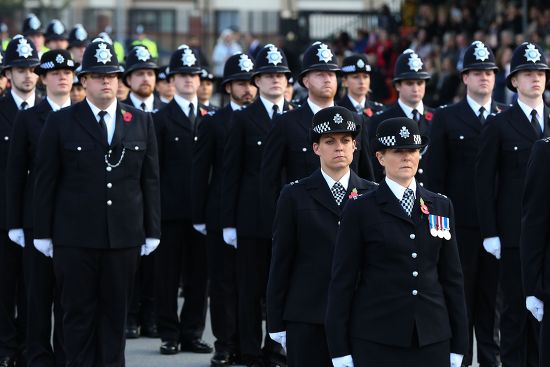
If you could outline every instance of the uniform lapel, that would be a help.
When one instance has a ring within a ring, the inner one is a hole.
[[[42,101],[37,105],[36,112],[39,118],[39,120],[38,118],[40,124],[44,124],[46,119],[48,115],[52,110],[51,106],[48,101],[45,99]]]
[[[79,122],[82,127],[94,138],[104,146],[107,147],[107,142],[104,135],[100,131],[99,125],[91,109],[86,100],[83,101],[78,103],[78,104],[74,110],[74,119]]]
[[[174,98],[168,105],[166,108],[170,108],[170,113],[168,114],[177,126],[181,126],[186,129],[190,131],[192,131],[191,124],[187,116],[175,100]]]
[[[465,98],[457,105],[457,109],[463,112],[455,115],[464,122],[466,126],[468,126],[475,130],[476,132],[480,132],[482,126],[480,121],[477,115],[472,109]]]
[[[4,97],[6,102],[4,107],[0,112],[4,115],[4,119],[11,127],[13,124],[13,122],[18,111],[18,107],[15,102],[12,95],[11,96],[11,91],[7,91],[5,97]]]
[[[401,219],[410,223],[414,223],[413,219],[407,215],[401,206],[398,200],[386,183],[383,179],[379,188],[376,192],[377,201],[381,207],[381,209],[389,214]]]
[[[304,130],[308,132],[311,127],[311,123],[313,116],[313,112],[310,107],[306,100],[302,106],[297,110],[300,111],[301,116],[296,120],[299,124]]]
[[[511,119],[507,120],[509,124],[522,135],[531,141],[537,140],[537,137],[533,128],[530,123],[529,119],[527,117],[523,112],[523,111],[519,106],[516,101],[510,109],[511,115]]]
[[[328,185],[321,172],[319,168],[318,170],[313,173],[311,177],[311,181],[307,184],[307,189],[310,193],[313,199],[326,208],[333,212],[336,216],[340,216],[340,207],[337,205],[333,195],[328,186]],[[340,206],[343,207],[343,202]]]
[[[122,109],[120,103],[117,103],[116,112],[115,129],[113,137],[111,142],[111,146],[115,147],[115,146],[119,145],[124,135],[124,125],[122,113],[123,107]],[[131,112],[125,111],[126,113],[130,113]],[[131,124],[131,121],[127,122]]]
[[[246,109],[251,111],[250,112],[252,119],[253,123],[257,125],[262,131],[267,132],[271,129],[272,120],[271,120],[267,111],[263,103],[260,98],[257,98],[255,102]]]
[[[369,189],[370,188],[366,185],[365,185],[363,180],[359,178],[359,176],[352,170],[350,170],[350,177],[347,190],[346,189],[346,194],[339,208],[343,208],[350,197],[351,194],[354,189],[357,189],[357,193],[358,195],[363,193]]]

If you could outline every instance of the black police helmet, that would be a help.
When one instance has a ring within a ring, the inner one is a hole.
[[[109,74],[115,73],[120,74],[122,73],[119,63],[112,45],[101,38],[95,38],[86,48],[83,56],[80,73],[78,71],[78,77],[88,73]]]
[[[158,70],[158,65],[154,62],[152,57],[149,51],[146,46],[141,45],[137,45],[132,48],[127,55],[125,61],[125,70],[122,79],[124,83],[128,86],[126,79],[129,74],[136,70],[147,69],[155,70],[155,74]]]
[[[486,46],[483,42],[479,41],[475,41],[465,50],[463,60],[463,66],[460,72],[463,73],[470,70],[491,70],[498,71],[498,68],[495,62],[495,58],[493,53],[490,48]]]
[[[22,33],[26,36],[34,35],[39,34],[43,34],[42,25],[40,21],[36,15],[31,13],[24,19],[22,29]]]
[[[5,50],[3,66],[5,69],[13,67],[36,67],[40,62],[36,48],[34,44],[31,40],[20,35],[16,35],[11,40]]]
[[[61,21],[57,19],[53,19],[47,26],[44,35],[46,42],[53,40],[66,40],[67,38],[65,27]]]
[[[82,24],[76,24],[71,30],[68,37],[69,44],[68,48],[79,47],[85,47],[89,44],[88,35],[87,31],[86,30],[83,26]]]
[[[306,88],[303,82],[303,78],[308,72],[316,70],[325,71],[331,71],[338,74],[341,70],[337,63],[335,54],[332,51],[327,45],[318,41],[312,44],[304,53],[302,63],[302,69],[298,77],[298,81],[302,87]]]
[[[550,69],[545,60],[543,49],[539,45],[532,43],[524,42],[513,51],[510,68],[510,72],[506,79],[507,87],[516,93],[517,89],[512,84],[511,80],[515,73],[524,70],[543,70],[546,74],[546,82],[548,82],[550,78]]]
[[[426,80],[430,79],[430,74],[425,70],[424,65],[422,61],[418,55],[411,49],[407,49],[397,58],[395,66],[394,75],[393,81],[394,83],[401,80]]]
[[[249,58],[247,54],[242,53],[238,53],[233,55],[227,59],[224,68],[223,74],[222,87],[227,83],[234,80],[250,80],[252,77],[252,70],[254,69],[254,65],[253,61]]]
[[[199,75],[201,72],[201,68],[200,59],[195,51],[188,46],[184,44],[184,45],[179,46],[177,50],[172,54],[170,59],[168,77],[176,74],[194,74]]]
[[[291,73],[290,69],[288,68],[288,64],[286,56],[283,50],[279,49],[273,44],[267,44],[259,51],[255,59],[254,64],[254,68],[252,72],[253,77],[260,74],[265,73],[284,73],[289,77]]]

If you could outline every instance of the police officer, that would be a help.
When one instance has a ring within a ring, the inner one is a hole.
[[[6,50],[2,71],[10,81],[12,87],[0,101],[0,234],[0,366],[12,366],[18,358],[24,347],[26,306],[22,260],[22,248],[24,244],[22,237],[13,232],[10,242],[6,216],[6,168],[11,132],[13,128],[13,123],[18,111],[33,107],[37,101],[35,93],[35,88],[38,76],[33,73],[33,68],[39,64],[38,54],[31,40],[20,35],[16,35],[9,44]],[[23,363],[20,359],[19,363]]]
[[[388,107],[385,111],[376,113],[369,121],[369,136],[373,139],[376,133],[376,129],[381,122],[387,119],[397,117],[407,117],[416,121],[422,134],[427,134],[433,117],[434,110],[424,105],[422,100],[425,94],[426,83],[431,77],[424,67],[423,61],[420,58],[413,50],[407,49],[396,60],[393,82],[396,89],[399,95],[398,101],[393,105]],[[423,185],[426,178],[425,156],[427,152],[426,148],[421,154],[421,159],[417,174],[419,185]],[[382,167],[374,156],[373,164],[376,180],[380,181],[384,175]]]
[[[49,50],[58,49],[67,49],[69,44],[67,36],[65,27],[61,21],[57,19],[53,19],[48,25],[44,34],[45,40],[45,45]]]
[[[86,92],[80,81],[80,80],[76,74],[81,68],[80,64],[75,71],[75,75],[73,79],[73,82],[70,95],[71,101],[73,104],[81,101],[85,99],[86,95]]]
[[[251,80],[254,64],[246,54],[239,53],[232,56],[226,61],[222,83],[222,87],[230,97],[229,104],[203,120],[198,130],[198,139],[193,157],[192,184],[193,225],[196,230],[206,235],[208,254],[210,313],[212,329],[215,339],[215,353],[211,360],[212,366],[225,366],[233,364],[238,358],[239,353],[238,330],[238,318],[237,269],[235,260],[236,250],[224,243],[220,218],[221,203],[224,192],[222,184],[224,148],[229,130],[229,122],[234,111],[239,111],[254,101],[257,90]]]
[[[267,44],[258,54],[254,63],[253,82],[258,87],[259,95],[255,102],[242,111],[233,112],[224,153],[223,181],[222,185],[225,191],[221,198],[221,221],[224,241],[237,249],[236,257],[238,276],[238,301],[239,343],[245,363],[249,366],[263,366],[261,346],[262,342],[262,326],[261,301],[265,294],[268,272],[269,256],[271,249],[270,234],[262,227],[260,205],[260,167],[265,140],[274,123],[277,114],[287,111],[289,107],[284,98],[284,93],[290,73],[284,52],[271,44]],[[265,359],[272,359],[273,345],[277,346],[267,335],[264,349]]]
[[[48,50],[44,45],[44,35],[41,22],[35,14],[31,13],[23,20],[22,31],[22,35],[32,40],[38,52],[39,57]]]
[[[197,353],[210,353],[213,349],[201,339],[205,327],[207,286],[207,256],[205,241],[203,235],[193,229],[191,210],[192,201],[191,190],[191,175],[193,151],[196,138],[197,127],[211,109],[198,103],[197,92],[200,82],[199,76],[201,67],[195,51],[183,44],[171,55],[168,78],[175,85],[176,94],[169,104],[154,115],[155,124],[159,148],[159,157],[161,176],[162,226],[162,244],[157,255],[157,326],[161,341],[160,354],[177,354],[180,345],[182,351],[189,351]],[[183,273],[185,301],[179,318],[177,304],[178,290]]]
[[[341,69],[343,77],[342,82],[342,86],[346,88],[347,93],[337,104],[361,115],[363,114],[368,118],[372,117],[375,113],[384,109],[384,105],[378,102],[373,101],[368,98],[368,94],[370,91],[370,82],[371,68],[365,55],[363,54],[354,54],[344,58]]]
[[[520,249],[523,280],[526,298],[526,307],[541,324],[540,343],[540,359],[539,366],[548,366],[550,362],[550,352],[548,348],[550,341],[550,316],[544,317],[544,304],[550,304],[550,292],[548,288],[550,264],[549,260],[550,248],[548,240],[548,224],[550,219],[548,211],[549,205],[546,193],[550,179],[547,166],[550,155],[550,139],[546,138],[534,143],[527,168],[524,194],[522,203],[523,209]]]
[[[65,361],[62,343],[62,313],[59,301],[60,290],[56,287],[52,260],[42,255],[33,245],[33,235],[32,206],[35,174],[34,163],[38,140],[46,119],[50,112],[71,106],[70,92],[74,75],[75,64],[69,52],[65,50],[50,50],[43,54],[40,65],[35,68],[34,72],[39,75],[46,88],[46,98],[32,108],[19,112],[15,118],[7,165],[7,225],[13,235],[21,239],[24,246],[23,264],[27,297],[27,308],[26,357],[28,366],[39,366],[46,365],[65,366]],[[52,332],[52,306],[53,304],[55,326],[54,330],[53,349],[50,343]]]
[[[498,338],[495,342],[496,314],[496,302],[498,283],[498,261],[494,256],[483,249],[476,208],[472,203],[472,188],[476,187],[474,167],[476,155],[480,144],[479,138],[484,124],[489,114],[499,112],[508,107],[492,100],[491,96],[495,81],[495,75],[498,70],[493,53],[486,45],[479,41],[474,41],[465,51],[461,75],[466,88],[466,96],[462,101],[436,110],[430,129],[430,153],[427,157],[428,176],[428,187],[432,190],[446,194],[453,201],[456,212],[456,229],[465,286],[469,323],[469,338],[472,342],[464,360],[465,365],[470,365],[472,360],[473,329],[475,328],[477,345],[477,359],[482,366],[497,366],[499,353]]]
[[[124,366],[125,337],[124,332],[128,301],[139,255],[149,255],[157,246],[160,240],[160,201],[158,159],[154,127],[151,115],[119,103],[115,97],[120,70],[112,46],[100,39],[96,39],[86,48],[79,76],[87,92],[86,100],[49,114],[39,140],[35,166],[36,178],[34,201],[34,246],[45,255],[53,258],[56,279],[62,291],[61,299],[66,366]]]
[[[549,114],[550,110],[543,104],[543,93],[550,74],[550,70],[544,59],[544,53],[538,45],[526,42],[517,47],[513,53],[510,73],[507,77],[507,87],[518,94],[518,99],[509,109],[487,119],[481,135],[481,144],[477,158],[476,173],[476,203],[484,248],[500,259],[500,280],[503,306],[500,325],[501,339],[501,359],[504,366],[536,366],[538,362],[537,340],[538,326],[533,318],[529,317],[524,305],[525,300],[522,285],[519,247],[521,214],[521,194],[524,188],[525,172],[532,145],[540,138],[550,136]]]
[[[310,176],[286,186],[282,191],[278,203],[273,229],[273,251],[267,293],[267,322],[271,337],[282,344],[287,350],[288,367],[303,366],[332,367],[326,340],[324,323],[331,264],[341,211],[348,199],[373,190],[377,185],[361,178],[350,169],[359,128],[356,124],[354,114],[342,106],[327,107],[314,115],[310,132],[313,152],[319,156],[321,167]]]
[[[3,67],[4,51],[0,49],[0,97],[3,97],[5,92],[8,85],[8,81],[6,77],[3,72]]]
[[[213,94],[214,88],[214,76],[206,68],[202,68],[200,76],[201,82],[197,93],[199,102],[206,106],[209,106],[217,110],[219,107],[212,105],[211,104],[210,100]]]
[[[447,366],[460,367],[468,346],[466,309],[464,300],[463,281],[455,233],[453,208],[449,199],[425,189],[416,182],[415,175],[420,159],[420,150],[428,144],[428,139],[422,135],[416,121],[405,117],[384,120],[377,129],[375,150],[377,158],[386,171],[386,176],[377,190],[349,202],[343,213],[334,252],[326,318],[327,339],[334,366],[388,366]]]
[[[155,88],[157,94],[158,94],[160,101],[168,104],[172,100],[175,93],[175,89],[174,84],[168,81],[167,75],[169,74],[168,65],[163,66],[159,67]]]
[[[67,49],[71,52],[73,59],[77,64],[81,64],[83,54],[89,42],[88,38],[88,34],[86,30],[82,24],[76,24],[69,33],[68,38],[68,45]]]

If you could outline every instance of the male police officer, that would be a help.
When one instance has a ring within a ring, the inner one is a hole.
[[[37,52],[32,41],[18,34],[9,43],[4,57],[3,72],[11,82],[11,88],[0,101],[0,223],[1,227],[0,236],[0,366],[11,366],[18,357],[23,348],[26,309],[25,302],[25,295],[23,282],[22,251],[24,244],[21,233],[12,233],[12,243],[8,237],[8,228],[6,220],[6,166],[11,133],[14,120],[18,110],[23,110],[34,106],[36,98],[35,89],[38,76],[33,73],[33,68],[39,64],[39,60]]]
[[[215,354],[211,360],[213,366],[221,366],[233,364],[239,354],[238,327],[237,269],[235,261],[235,249],[224,244],[220,219],[221,202],[223,193],[222,182],[224,149],[229,129],[229,122],[234,111],[240,110],[254,101],[257,90],[251,80],[254,64],[246,54],[239,53],[228,58],[225,65],[222,87],[230,97],[230,104],[219,110],[215,114],[204,119],[198,129],[198,140],[194,151],[192,176],[193,218],[194,228],[207,236],[210,307],[210,314],[213,333],[216,339],[215,346]]]
[[[549,114],[550,110],[543,105],[543,95],[550,70],[544,60],[543,51],[537,44],[523,43],[514,50],[511,62],[511,71],[507,78],[507,87],[518,94],[518,100],[507,110],[488,118],[481,135],[481,143],[477,159],[475,201],[477,208],[484,248],[500,259],[500,281],[503,305],[500,328],[501,334],[501,359],[504,366],[536,366],[538,358],[537,352],[538,328],[534,319],[529,316],[524,306],[525,299],[522,284],[519,247],[521,215],[521,194],[524,188],[525,172],[532,145],[540,138],[550,136]]]
[[[38,53],[39,57],[47,50],[44,46],[44,35],[41,22],[35,14],[30,13],[23,21],[22,30],[22,34],[26,37],[33,41]]]
[[[161,176],[162,226],[162,244],[157,255],[157,326],[162,343],[160,349],[161,354],[174,354],[178,352],[178,344],[181,344],[181,350],[199,353],[210,353],[213,349],[201,339],[205,325],[207,301],[207,269],[206,248],[203,236],[193,229],[191,217],[191,182],[192,154],[196,140],[197,126],[208,112],[208,108],[198,103],[197,92],[200,82],[200,65],[198,57],[194,51],[186,45],[182,45],[171,55],[168,78],[175,84],[176,94],[173,100],[165,107],[153,115],[157,132]],[[178,290],[182,274],[184,274],[184,285],[185,301],[179,318],[177,304]]]
[[[64,365],[65,361],[61,338],[62,314],[59,302],[59,290],[55,283],[52,260],[42,255],[33,245],[33,234],[32,207],[35,175],[34,164],[38,140],[46,119],[50,112],[70,106],[70,93],[76,66],[69,52],[65,50],[50,50],[43,54],[40,65],[35,68],[34,72],[39,75],[46,88],[46,98],[32,108],[20,112],[15,119],[7,166],[7,209],[8,227],[13,236],[21,239],[24,246],[23,262],[27,299],[27,310],[26,357],[28,366],[54,365],[59,366]],[[52,331],[52,305],[54,305],[54,316],[55,324],[53,350],[50,342]]]
[[[495,81],[495,75],[498,70],[492,51],[480,41],[475,41],[466,49],[461,72],[467,95],[461,102],[439,109],[435,112],[430,133],[430,153],[427,157],[427,165],[429,173],[428,186],[431,190],[449,195],[455,206],[457,240],[459,247],[464,278],[471,341],[469,351],[462,362],[466,365],[470,365],[472,360],[473,328],[476,334],[478,361],[483,366],[498,366],[499,345],[495,340],[496,302],[498,283],[498,260],[483,249],[476,208],[471,202],[472,191],[476,184],[474,177],[475,158],[480,144],[479,137],[486,119],[490,113],[497,113],[507,107],[492,100],[491,95]]]
[[[201,82],[197,93],[199,102],[206,106],[209,106],[217,110],[219,107],[212,105],[210,100],[213,94],[214,88],[214,76],[207,69],[203,68],[201,71],[200,78]]]
[[[395,65],[395,71],[393,81],[395,87],[399,94],[399,99],[395,104],[384,111],[378,113],[369,120],[368,128],[371,139],[375,136],[378,125],[383,121],[390,118],[399,117],[407,117],[416,121],[419,125],[420,130],[422,134],[427,135],[433,115],[433,109],[424,105],[422,99],[424,99],[426,83],[430,76],[424,67],[423,63],[419,56],[411,50],[407,48],[398,58]],[[424,148],[422,152],[420,164],[416,175],[419,185],[423,185],[426,178],[425,165],[423,158],[428,149]],[[382,167],[374,157],[373,165],[376,179],[379,182],[384,176]]]
[[[78,64],[82,64],[82,57],[85,50],[89,42],[88,38],[88,34],[82,24],[76,24],[69,33],[68,40],[68,45],[67,49],[71,52],[74,62]]]
[[[168,104],[173,98],[175,93],[175,89],[174,84],[169,81],[167,76],[169,72],[167,65],[160,67],[158,72],[155,89],[159,96],[160,101]]]
[[[355,54],[344,58],[341,70],[343,75],[342,86],[347,89],[347,93],[337,104],[361,115],[363,114],[367,117],[371,117],[376,113],[384,109],[384,105],[378,102],[373,101],[368,98],[368,94],[370,91],[370,80],[371,68],[366,57],[362,54]]]
[[[124,330],[128,301],[139,255],[148,255],[157,247],[160,240],[160,201],[158,159],[154,127],[151,116],[131,107],[117,103],[116,92],[120,70],[112,46],[100,39],[96,39],[86,48],[79,76],[87,92],[86,100],[49,115],[40,138],[36,158],[36,178],[34,202],[34,246],[45,255],[53,258],[55,275],[62,292],[64,347],[68,366],[124,366]]]

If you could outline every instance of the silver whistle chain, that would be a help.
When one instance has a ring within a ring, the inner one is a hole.
[[[111,156],[112,150],[109,150],[108,154],[105,154],[105,163],[106,163],[108,167],[114,168],[118,167],[121,163],[124,157],[125,153],[125,146],[122,151],[121,155],[117,163],[115,164],[110,163],[109,160]]]

